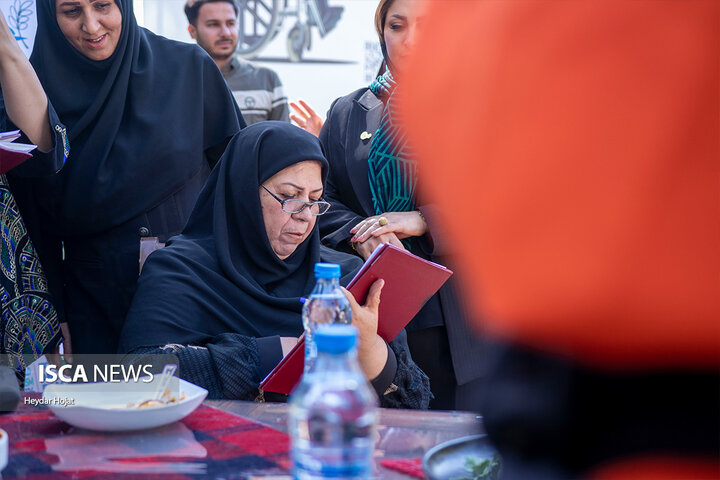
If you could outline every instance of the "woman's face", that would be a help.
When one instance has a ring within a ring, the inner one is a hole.
[[[394,69],[393,74],[401,72],[408,56],[416,40],[418,29],[421,28],[424,17],[424,12],[427,5],[427,0],[394,0],[387,13],[385,20],[383,33],[388,57]]]
[[[283,260],[290,256],[295,250],[310,234],[316,222],[316,216],[312,215],[309,208],[304,208],[300,213],[290,214],[283,211],[280,203],[260,186],[259,191],[262,213],[268,239],[273,250],[278,257]],[[316,161],[303,161],[282,170],[264,182],[264,186],[271,192],[282,200],[294,198],[309,202],[317,201],[321,199],[323,188],[320,163]]]
[[[97,61],[107,59],[114,53],[121,35],[122,25],[122,14],[115,0],[56,0],[56,18],[61,31],[74,48],[87,57]]]

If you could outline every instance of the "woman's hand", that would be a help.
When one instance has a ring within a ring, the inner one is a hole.
[[[288,103],[297,114],[290,114],[290,119],[296,123],[301,128],[318,137],[325,121],[303,100],[299,100],[299,105],[294,102]]]
[[[403,250],[406,248],[394,233],[387,233],[389,234],[380,235],[376,237],[370,236],[365,242],[354,244],[354,247],[360,256],[365,260],[369,257],[378,245],[385,243],[389,243]]]
[[[53,351],[46,356],[49,363],[59,367],[63,365],[63,362],[60,353],[61,344],[63,351],[62,356],[67,364],[73,362],[71,338],[68,324],[65,322],[59,323],[63,339]]]
[[[387,347],[383,339],[377,335],[378,321],[378,313],[381,291],[384,285],[384,280],[378,279],[371,286],[364,306],[360,306],[350,292],[341,287],[350,304],[352,312],[352,324],[359,330],[358,360],[367,378],[371,380],[377,377],[383,369],[387,361],[388,353]]]
[[[72,351],[71,336],[68,324],[67,322],[60,323],[60,327],[63,338],[62,344],[63,348],[63,355],[68,363],[72,363],[73,359],[72,355]],[[59,352],[60,345],[58,345],[56,353],[60,353]]]
[[[410,212],[389,212],[367,218],[351,229],[349,233],[354,234],[350,241],[362,243],[366,241],[371,237],[379,237],[393,232],[400,240],[410,237],[416,237],[424,235],[428,230],[428,226],[421,214],[417,211]],[[388,221],[384,226],[380,224],[380,218],[384,218]]]

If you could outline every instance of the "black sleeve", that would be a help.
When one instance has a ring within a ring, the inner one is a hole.
[[[32,157],[28,159],[16,167],[11,171],[11,176],[24,177],[39,177],[51,175],[57,173],[63,166],[70,152],[70,147],[66,128],[61,122],[52,104],[48,99],[48,122],[53,135],[53,148],[47,152],[42,152],[38,149],[31,151]],[[4,108],[4,100],[0,97],[2,111],[1,115],[2,119],[0,123],[0,131],[16,130],[17,128],[9,119]],[[18,141],[20,143],[31,143],[24,133]]]
[[[362,214],[352,210],[344,202],[338,179],[346,170],[346,164],[344,140],[344,131],[347,120],[348,113],[346,108],[340,108],[338,99],[331,106],[328,112],[326,121],[319,135],[322,146],[330,165],[324,197],[332,206],[327,213],[319,218],[319,225],[323,243],[331,248],[349,253],[354,253],[347,242],[351,236],[349,230],[365,218]]]
[[[280,336],[269,336],[271,337],[256,338],[258,350],[260,379],[262,381],[283,358],[282,347]]]
[[[200,386],[208,390],[208,399],[254,400],[259,393],[258,387],[263,378],[282,358],[279,337],[255,338],[232,333],[218,335],[206,346],[179,345],[175,344],[153,347],[141,347],[130,352],[132,354],[172,354],[178,357],[180,378]]]
[[[393,353],[397,365],[395,374],[391,385],[383,392],[378,392],[381,407],[388,408],[427,409],[430,401],[433,397],[431,391],[428,377],[414,362],[411,357],[407,343],[407,333],[403,330],[389,345],[390,349],[389,353]]]
[[[376,378],[371,381],[371,385],[375,390],[379,398],[381,398],[391,385],[396,375],[397,369],[397,361],[395,353],[386,343],[386,347],[388,348],[388,357],[382,371],[378,375]]]

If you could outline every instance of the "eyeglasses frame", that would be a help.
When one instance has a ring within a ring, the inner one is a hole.
[[[265,185],[260,185],[266,191],[276,200],[281,204],[282,211],[289,214],[293,214],[300,213],[306,208],[310,208],[316,204],[327,204],[328,208],[324,212],[320,213],[313,213],[311,209],[310,212],[313,216],[320,216],[324,214],[328,211],[330,207],[330,203],[322,200],[311,202],[305,202],[301,200],[297,199],[286,199],[284,200],[280,198],[268,189]],[[301,209],[295,212],[289,212],[285,210],[285,205],[288,200],[302,201],[304,205]]]

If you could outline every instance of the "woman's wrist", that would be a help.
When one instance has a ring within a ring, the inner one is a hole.
[[[358,356],[359,362],[364,373],[367,379],[372,381],[381,373],[387,362],[389,353],[387,345],[383,339],[376,334],[374,339],[370,342],[361,342],[358,351]]]
[[[0,69],[7,70],[16,68],[27,60],[19,46],[15,45],[15,49],[11,46],[6,46],[0,49]],[[11,42],[16,43],[14,39]]]
[[[364,342],[360,341],[358,347],[358,356],[363,357],[368,356],[382,352],[381,348],[384,348],[386,345],[385,341],[377,334],[375,334],[373,339],[368,342]]]
[[[0,18],[0,62],[4,67],[6,63],[15,62],[19,60],[26,60],[25,54],[23,52],[8,25],[4,17]]]
[[[416,209],[415,212],[417,214],[422,225],[422,235],[426,234],[430,231],[429,230],[428,224],[426,218],[420,209]]]
[[[416,209],[415,212],[419,215],[420,219],[426,227],[427,229],[427,221],[424,215],[420,209]]]

